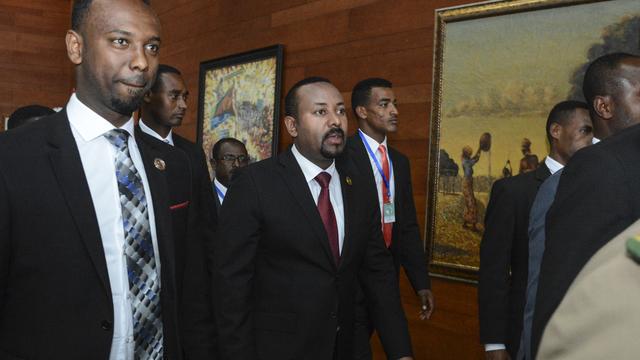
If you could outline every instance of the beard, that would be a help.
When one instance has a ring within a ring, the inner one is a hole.
[[[145,88],[133,89],[127,89],[127,96],[119,96],[115,92],[111,92],[110,97],[110,103],[113,110],[122,115],[129,116],[141,106],[144,96],[150,89],[153,84],[150,82],[146,82]],[[144,79],[140,76],[132,79],[127,79],[128,82],[135,83],[144,83]],[[117,83],[118,81],[113,82]]]
[[[321,145],[320,152],[323,157],[327,159],[333,159],[341,155],[345,147],[344,137],[345,137],[344,131],[340,128],[333,128],[326,133],[323,138]],[[325,141],[328,137],[333,135],[337,135],[341,136],[343,140],[342,144],[337,146],[334,150],[330,149],[325,145]]]

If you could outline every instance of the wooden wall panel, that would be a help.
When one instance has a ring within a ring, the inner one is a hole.
[[[18,107],[31,104],[42,104],[50,107],[63,106],[66,102],[72,88],[72,67],[66,55],[64,38],[70,22],[70,0],[3,0],[0,4],[0,90],[0,129],[4,129],[4,117],[9,115]]]
[[[423,233],[426,202],[429,124],[431,102],[434,9],[471,2],[463,0],[248,0],[241,1],[233,0],[154,0],[153,5],[159,13],[163,26],[162,62],[176,66],[182,70],[192,95],[189,110],[183,126],[176,132],[195,140],[197,108],[198,72],[200,62],[279,43],[285,45],[284,92],[303,77],[315,75],[328,77],[338,87],[349,104],[351,87],[364,77],[379,76],[393,81],[400,108],[400,130],[389,138],[390,143],[410,158],[415,199],[418,219]],[[476,286],[437,279],[432,280],[436,299],[436,310],[431,320],[423,322],[417,320],[418,303],[404,275],[401,281],[402,295],[412,334],[416,359],[477,359],[483,357],[478,337]],[[292,141],[281,124],[280,149],[284,148]],[[379,342],[375,342],[376,360],[384,358]],[[349,119],[350,134],[356,129],[355,119]]]

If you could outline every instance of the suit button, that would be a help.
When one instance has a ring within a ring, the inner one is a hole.
[[[112,323],[109,321],[105,320],[101,322],[101,328],[106,331],[108,331],[112,329]]]
[[[330,315],[330,316],[332,319],[336,319],[337,318],[337,314],[335,312],[331,312]]]

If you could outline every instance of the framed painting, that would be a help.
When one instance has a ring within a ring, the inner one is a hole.
[[[283,55],[283,45],[274,46],[203,62],[200,65],[199,78],[199,97],[197,137],[207,157],[211,177],[215,176],[211,167],[211,151],[214,144],[220,139],[230,137],[236,138],[245,144],[251,162],[262,160],[270,157],[278,151],[278,131]]]
[[[543,161],[548,151],[545,128],[548,113],[557,102],[570,99],[582,100],[582,78],[589,62],[606,53],[621,51],[640,53],[640,0],[514,0],[487,2],[436,10],[433,93],[429,155],[428,197],[425,240],[428,245],[431,271],[434,275],[468,281],[476,281],[479,264],[479,249],[483,231],[483,222],[492,184],[498,179],[533,170]]]

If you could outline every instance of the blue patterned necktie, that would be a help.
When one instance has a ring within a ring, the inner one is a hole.
[[[140,176],[132,161],[129,151],[127,142],[129,134],[123,129],[113,129],[104,135],[116,148],[115,166],[121,205],[125,239],[125,253],[133,319],[133,326],[135,346],[134,353],[136,360],[151,359],[163,359],[163,331],[161,315],[160,292],[160,281],[158,276],[151,234],[147,204],[143,184]]]

